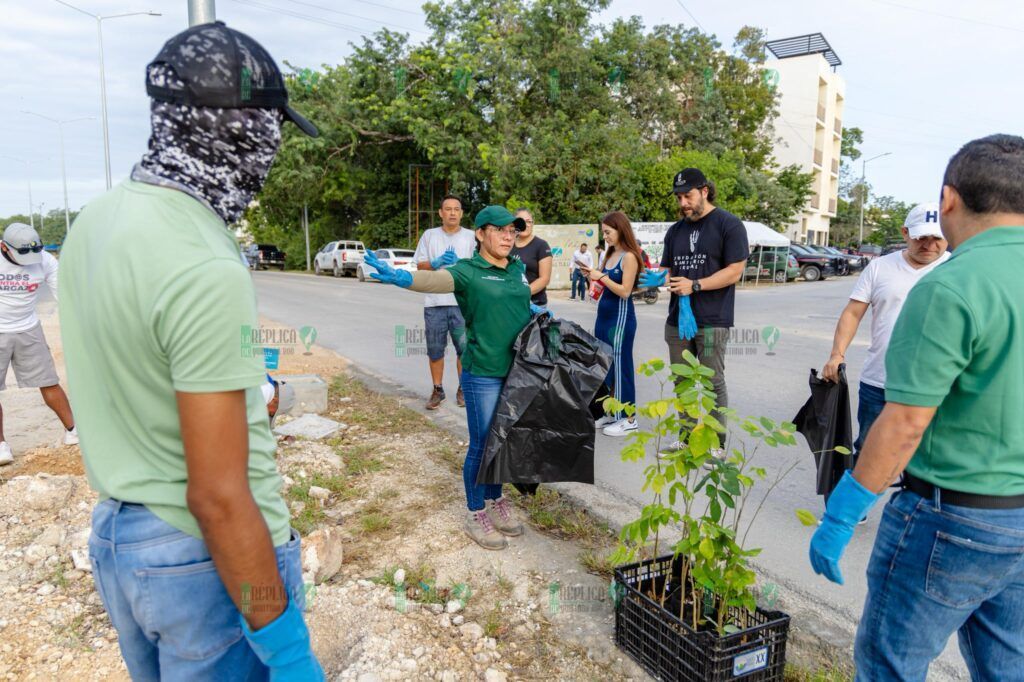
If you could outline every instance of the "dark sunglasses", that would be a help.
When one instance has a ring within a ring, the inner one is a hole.
[[[16,252],[21,255],[26,255],[30,253],[40,253],[45,247],[41,244],[36,244],[25,247],[16,247],[5,241],[3,243]]]

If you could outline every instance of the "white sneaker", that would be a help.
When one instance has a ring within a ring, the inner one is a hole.
[[[14,461],[13,455],[9,444],[5,441],[0,441],[0,466],[9,465]]]
[[[630,432],[638,430],[638,425],[635,420],[631,422],[627,419],[623,419],[608,426],[603,429],[603,434],[607,436],[616,437],[622,437],[626,435]]]
[[[676,452],[685,448],[686,444],[680,440],[676,440],[657,453],[657,457],[660,459],[664,459],[670,457]]]
[[[65,430],[63,438],[63,445],[75,445],[79,443],[79,439],[77,431],[77,426],[75,426],[70,430]]]
[[[617,421],[615,417],[611,415],[605,415],[595,421],[595,428],[600,429],[615,423]]]

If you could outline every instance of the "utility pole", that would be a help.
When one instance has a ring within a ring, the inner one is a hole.
[[[310,243],[309,236],[308,206],[309,205],[304,203],[303,222],[305,237],[306,263],[306,271],[311,271]]]
[[[85,117],[67,120],[58,120],[32,111],[22,110],[22,113],[30,114],[57,124],[59,133],[61,168],[63,186],[64,204],[66,223],[66,231],[70,231],[70,224],[68,202],[67,183],[64,147],[63,124],[86,120],[94,120],[94,117]]]
[[[859,241],[858,246],[862,245],[864,240],[864,204],[867,198],[866,177],[866,163],[892,154],[892,152],[887,152],[863,161],[862,162],[862,175],[860,187],[860,206],[859,229]]]
[[[44,214],[43,209],[45,205],[45,202],[41,202],[39,205],[40,219],[40,225],[39,232],[41,236],[43,230],[44,224]]]
[[[111,169],[108,122],[107,99],[105,81],[104,54],[102,27],[102,20],[142,15],[155,16],[163,16],[159,13],[152,11],[126,13],[104,16],[96,15],[81,9],[63,0],[54,0],[58,3],[95,19],[97,29],[99,52],[99,66],[101,102],[101,113],[104,149],[106,190],[112,187],[111,176]]]
[[[215,0],[188,0],[188,10],[189,26],[191,27],[196,25],[215,22],[216,18],[215,5]]]

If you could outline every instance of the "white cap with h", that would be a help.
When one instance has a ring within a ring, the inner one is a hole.
[[[910,238],[917,240],[926,237],[944,238],[940,227],[939,216],[940,209],[938,203],[930,202],[917,205],[908,213],[904,225],[908,230]]]

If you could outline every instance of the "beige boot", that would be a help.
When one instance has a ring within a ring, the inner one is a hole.
[[[486,509],[468,513],[464,528],[469,536],[483,548],[493,550],[501,550],[507,548],[507,541],[496,529]]]
[[[524,527],[514,516],[511,504],[506,498],[502,497],[497,500],[486,500],[486,508],[495,527],[501,534],[512,537],[521,535],[524,531]]]

